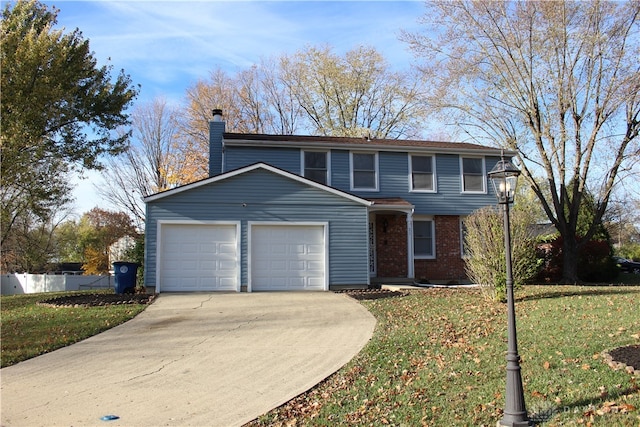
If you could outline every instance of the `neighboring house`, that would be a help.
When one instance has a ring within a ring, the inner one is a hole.
[[[219,110],[210,124],[210,178],[146,197],[145,283],[157,291],[326,290],[332,288],[365,286],[379,282],[426,280],[433,282],[461,281],[465,279],[462,239],[462,219],[476,209],[496,202],[487,182],[487,173],[500,158],[501,150],[473,144],[444,142],[308,136],[285,136],[226,133]]]

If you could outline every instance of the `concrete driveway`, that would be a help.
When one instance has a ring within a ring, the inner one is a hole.
[[[4,426],[239,426],[278,406],[310,388],[337,370],[358,353],[371,337],[376,321],[368,311],[348,296],[329,292],[297,293],[275,293],[225,293],[161,294],[153,304],[133,320],[84,341],[1,370],[1,419]],[[105,415],[117,415],[119,419],[111,421],[100,420]]]

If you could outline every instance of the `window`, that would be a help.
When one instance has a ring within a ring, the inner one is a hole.
[[[377,176],[378,157],[376,153],[351,153],[351,188],[354,190],[372,190],[376,191],[378,189]]]
[[[462,192],[485,193],[485,175],[484,159],[479,157],[462,157],[461,160],[462,182]]]
[[[411,191],[420,191],[431,192],[435,191],[434,178],[434,160],[433,156],[411,155],[410,158],[411,184]]]
[[[417,258],[435,258],[434,220],[414,220],[413,226],[414,250],[414,256]]]
[[[303,172],[303,176],[309,179],[322,184],[329,185],[328,172],[328,158],[329,156],[327,152],[313,151],[303,151],[302,159],[303,163],[302,168]]]

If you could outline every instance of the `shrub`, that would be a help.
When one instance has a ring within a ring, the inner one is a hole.
[[[616,278],[619,272],[615,262],[612,256],[612,248],[608,241],[604,240],[591,240],[581,245],[578,256],[578,277],[581,281],[588,282],[601,282],[610,281]],[[559,236],[552,241],[538,246],[538,254],[543,262],[543,267],[538,276],[539,281],[555,283],[562,277],[563,253],[563,238]]]
[[[578,263],[578,276],[580,280],[587,282],[608,282],[616,278],[619,274],[619,270],[614,259],[612,257],[613,252],[611,246],[608,241],[602,240],[591,240],[580,249]]]
[[[465,239],[465,268],[467,275],[473,282],[481,285],[487,296],[493,299],[506,300],[506,267],[503,224],[503,213],[494,207],[485,207],[474,212],[465,219],[466,232]],[[512,258],[512,268],[514,285],[522,285],[536,275],[541,261],[536,257],[535,246],[530,226],[533,220],[530,211],[515,209],[510,214]]]

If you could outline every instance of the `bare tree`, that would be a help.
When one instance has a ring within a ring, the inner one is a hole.
[[[183,156],[187,161],[187,165],[191,170],[191,175],[195,178],[203,178],[208,175],[209,131],[208,124],[212,117],[212,110],[218,108],[224,110],[227,131],[234,132],[249,132],[249,127],[242,121],[241,104],[236,87],[236,81],[219,68],[211,72],[208,80],[200,80],[186,90],[186,104],[180,113],[179,122],[180,135],[184,142],[182,146]]]
[[[144,222],[144,210],[142,200],[145,196],[196,180],[184,158],[179,137],[176,119],[176,111],[168,105],[166,100],[160,98],[139,106],[132,112],[132,143],[124,153],[117,158],[109,160],[103,174],[105,183],[97,187],[99,194],[133,216],[139,225]]]
[[[304,112],[291,89],[284,79],[283,74],[283,68],[277,65],[280,60],[262,60],[260,65],[263,96],[271,111],[270,131],[276,134],[287,135],[295,134],[302,123]]]
[[[263,96],[263,94],[260,71],[256,65],[250,68],[239,72],[236,79],[236,84],[233,89],[237,91],[237,96],[239,101],[240,117],[241,121],[244,122],[246,127],[253,130],[253,133],[266,133],[268,125],[271,121],[271,114]]]
[[[310,47],[291,56],[283,56],[281,60],[283,79],[306,114],[311,132],[320,135],[345,136],[368,136],[376,138],[390,138],[415,137],[421,134],[421,122],[425,114],[424,106],[421,100],[421,79],[406,73],[392,71],[383,56],[373,48],[361,46],[348,52],[342,57],[333,53],[330,47],[326,46],[321,48]]]
[[[457,1],[427,3],[428,10],[424,17],[424,32],[403,34],[403,38],[423,61],[422,71],[429,82],[428,105],[445,114],[474,138],[487,138],[494,143],[516,150],[524,175],[540,200],[547,215],[564,239],[563,281],[576,282],[579,245],[576,232],[580,207],[587,188],[596,197],[596,212],[583,242],[587,241],[596,231],[621,172],[628,169],[639,154],[638,135],[640,128],[639,17],[640,3],[636,1],[620,2],[528,2]],[[545,181],[532,179],[537,174],[544,175]]]
[[[640,244],[640,202],[627,200],[615,200],[611,199],[608,208],[603,218],[603,221],[609,233],[614,244],[618,250],[626,244]]]
[[[220,108],[224,111],[227,132],[290,134],[302,131],[318,135],[347,136],[369,136],[375,138],[393,138],[422,136],[425,111],[420,95],[422,79],[407,72],[394,72],[379,52],[370,47],[360,47],[348,52],[342,57],[333,53],[330,47],[317,48],[311,47],[293,55],[263,60],[258,64],[231,76],[218,69],[213,71],[208,80],[200,80],[187,90],[186,108],[181,117],[181,133],[188,142],[184,144],[185,154],[193,156],[193,165],[201,176],[206,176],[208,157],[208,125],[212,109]]]

